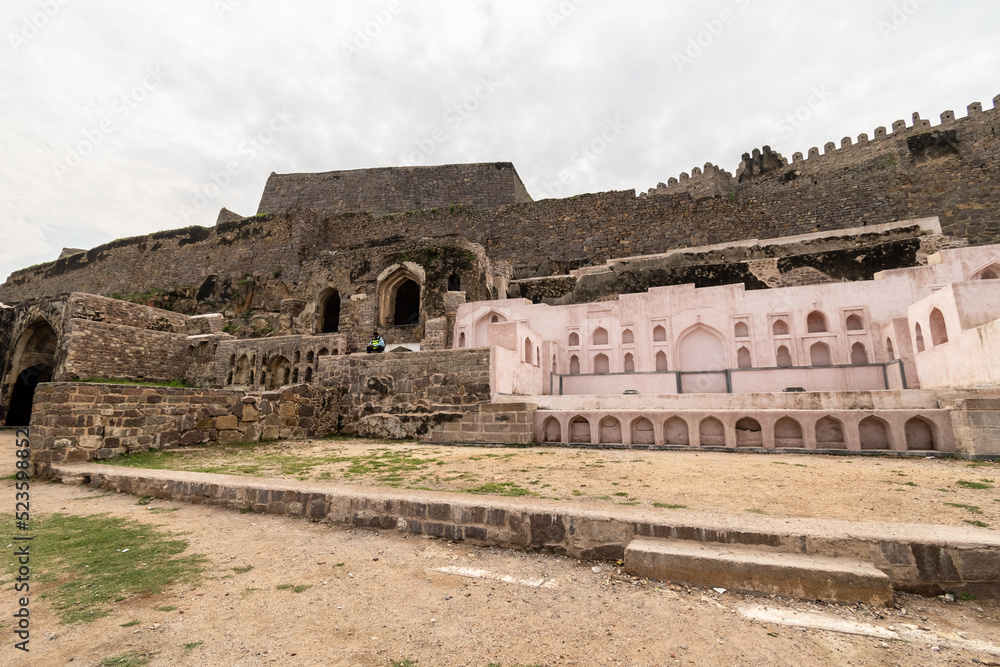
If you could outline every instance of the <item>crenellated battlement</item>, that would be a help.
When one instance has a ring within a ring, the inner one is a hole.
[[[929,131],[944,131],[961,129],[966,123],[992,119],[1000,105],[1000,94],[993,98],[993,108],[984,110],[980,102],[969,103],[966,116],[957,117],[952,109],[940,113],[940,123],[934,126],[930,120],[922,118],[919,112],[912,112],[910,125],[905,119],[896,120],[889,126],[878,126],[872,134],[862,133],[855,139],[847,135],[838,143],[831,141],[821,147],[811,147],[806,153],[794,152],[790,162],[767,146],[743,155],[735,176],[715,165],[706,162],[704,171],[695,167],[690,174],[682,173],[679,178],[672,178],[643,194],[639,197],[688,193],[694,198],[719,195],[724,196],[733,191],[737,184],[781,171],[790,164],[798,170],[804,168],[821,170],[831,166],[832,161],[874,158],[899,148],[899,142]]]
[[[690,175],[686,172],[682,172],[678,178],[671,177],[666,184],[660,182],[656,188],[651,188],[645,193],[640,193],[640,197],[669,194],[688,194],[694,199],[719,195],[724,195],[731,191],[733,183],[733,175],[720,167],[707,161],[703,168],[696,167],[692,168]]]

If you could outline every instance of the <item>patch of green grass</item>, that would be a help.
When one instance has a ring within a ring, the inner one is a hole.
[[[578,490],[572,490],[572,492],[571,492],[573,496],[582,496],[585,494],[584,493]],[[534,483],[538,483],[536,482],[531,482]]]
[[[501,482],[497,483],[488,483],[478,487],[464,490],[464,493],[483,495],[520,496],[535,496],[535,493],[512,482]]]
[[[124,628],[131,627],[141,624],[141,620],[136,619],[120,625],[120,627]]]
[[[758,514],[763,515],[767,513],[764,510],[756,508],[750,508],[745,510],[748,513]]]
[[[152,654],[148,653],[134,652],[126,652],[112,657],[106,658],[99,663],[100,667],[144,667],[149,665]]]
[[[917,485],[916,483],[907,481],[909,482],[905,482],[904,485],[914,487],[918,486]]]
[[[982,521],[976,520],[965,520],[965,522],[977,527],[986,528],[990,528],[989,524]]]
[[[958,480],[955,485],[968,489],[983,490],[988,490],[993,488],[993,483],[989,480],[985,480],[978,482],[963,480]]]
[[[154,514],[161,514],[173,512],[178,511],[179,508],[172,508],[154,507],[152,508],[147,508],[147,512]]]
[[[204,641],[199,641],[183,644],[185,651],[190,651],[204,644]]]
[[[209,559],[199,554],[180,555],[187,549],[188,542],[153,526],[106,515],[84,516],[55,514],[34,518],[33,525],[37,539],[32,542],[33,590],[50,604],[62,623],[90,622],[110,614],[114,602],[128,596],[155,594],[174,583],[197,583]],[[0,530],[13,533],[12,521],[0,519]],[[14,560],[8,560],[7,568],[11,568]]]
[[[295,593],[300,593],[305,591],[312,587],[311,585],[302,585],[283,584],[276,586],[276,590],[290,590]]]
[[[977,506],[968,505],[964,504],[952,503],[943,503],[946,505],[953,507],[967,510],[974,514],[981,514],[981,508]]]
[[[773,464],[778,465],[789,465],[788,463],[779,461],[774,461]]]
[[[242,574],[250,571],[254,569],[254,565],[248,565],[244,566],[240,566],[231,568],[235,574]]]
[[[241,593],[241,598],[245,598],[251,595],[259,589],[253,587],[249,587],[244,589]]]
[[[627,497],[629,494],[626,492],[617,492],[613,494],[614,496],[623,497]]]
[[[136,505],[148,505],[152,499],[151,496],[146,495],[142,495],[136,503]]]
[[[155,608],[155,611],[166,612],[170,612],[175,611],[179,608],[175,606],[171,606],[167,605],[169,606],[163,606]]]
[[[400,661],[391,661],[391,667],[416,667],[418,662],[408,659]]]
[[[659,508],[676,509],[686,509],[687,507],[686,505],[678,504],[667,504],[655,502],[652,503],[653,507]]]

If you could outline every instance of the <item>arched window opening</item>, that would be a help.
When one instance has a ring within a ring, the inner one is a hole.
[[[638,444],[650,445],[655,443],[655,435],[653,423],[649,420],[643,417],[639,417],[632,422],[631,429],[631,444]]]
[[[740,321],[742,322],[737,322],[734,328],[734,333],[737,338],[749,338],[749,329],[747,323]]]
[[[738,351],[737,356],[737,364],[738,368],[751,368],[752,366],[751,354],[747,347],[741,346]]]
[[[657,325],[653,330],[653,342],[665,342],[667,339],[666,333],[666,329],[661,325]]]
[[[524,363],[532,364],[533,359],[533,351],[532,344],[529,338],[525,338],[524,343],[524,355],[523,359]]]
[[[788,347],[782,345],[777,348],[776,357],[777,366],[781,368],[793,367],[793,362]]]
[[[828,366],[832,365],[832,360],[830,348],[826,343],[818,342],[810,346],[810,355],[811,365],[816,366]]]
[[[233,371],[231,370],[227,373],[226,384],[227,386],[233,384]]]
[[[855,314],[851,314],[846,320],[846,329],[850,331],[864,330],[864,325],[861,317]]]
[[[592,339],[594,345],[609,345],[609,336],[607,330],[603,328],[599,327],[593,333]]]
[[[575,354],[570,359],[569,375],[580,375],[580,363],[578,358]]]
[[[299,373],[298,369],[294,369],[292,373],[292,382],[293,384],[297,384],[299,380]]]
[[[865,347],[862,343],[858,342],[852,345],[851,352],[851,361],[852,365],[864,365],[868,363],[868,356]]]
[[[787,324],[784,320],[780,319],[774,322],[772,327],[773,335],[777,336],[781,336],[788,335],[789,332]]]
[[[551,368],[551,372],[554,373],[558,373],[558,368],[557,359],[555,355],[552,356]]]
[[[233,379],[233,383],[237,385],[244,385],[252,383],[252,381],[248,382],[250,373],[250,363],[246,354],[240,356],[239,360],[235,363],[235,369]]]
[[[886,343],[887,351],[890,361],[895,360],[896,358],[891,338],[887,338]]]
[[[459,336],[458,345],[459,348],[464,348],[466,340],[465,333],[461,332]]]
[[[994,263],[982,269],[972,276],[969,280],[994,280],[1000,278],[1000,263]]]
[[[304,380],[306,383],[311,382],[313,377],[313,370],[310,366],[305,369]]]
[[[448,281],[448,291],[456,292],[461,290],[461,281],[460,276],[456,273],[454,273],[449,276]]]
[[[763,433],[759,422],[752,418],[746,417],[739,420],[735,425],[736,431],[736,443],[737,447],[763,447]]]
[[[725,446],[724,428],[721,421],[713,417],[707,417],[699,424],[699,442],[701,446]]]
[[[499,316],[495,314],[490,318],[490,323],[499,323],[500,321]]]
[[[914,330],[917,352],[923,352],[925,348],[924,340],[921,327],[919,323],[917,323]]]
[[[610,371],[610,367],[609,358],[604,354],[599,354],[594,357],[594,368],[593,372],[596,374],[608,374]]]
[[[236,359],[236,358],[235,354],[232,354],[229,360],[229,364],[231,367],[235,365]]]
[[[807,331],[810,333],[828,332],[827,320],[824,314],[819,311],[814,311],[807,316]]]
[[[312,351],[310,351],[312,350],[308,351],[306,357],[306,361],[307,363],[312,364],[314,360],[314,355]]]
[[[657,353],[655,357],[656,369],[657,372],[664,372],[668,371],[668,363],[666,354],[662,350]]]
[[[623,369],[625,373],[634,373],[635,371],[634,356],[630,353],[626,353],[624,357],[623,365]]]
[[[300,352],[299,350],[295,350],[293,354],[293,363],[299,363],[300,361]]]
[[[947,328],[943,314],[939,309],[935,308],[930,313],[929,321],[932,343],[935,347],[948,342]]]
[[[625,329],[622,333],[622,343],[627,345],[634,344],[634,335],[631,329]]]
[[[568,339],[568,347],[579,347],[580,343],[579,335],[575,332],[570,332]]]
[[[334,290],[326,299],[323,305],[323,321],[321,333],[335,333],[339,331],[339,327],[341,303],[341,299],[338,291]]]

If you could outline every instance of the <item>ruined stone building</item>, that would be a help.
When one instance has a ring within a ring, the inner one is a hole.
[[[512,164],[499,163],[270,175],[255,215],[245,216],[223,209],[215,226],[183,228],[115,241],[13,273],[0,288],[0,403],[10,406],[11,424],[31,424],[37,461],[103,458],[148,447],[354,432],[464,442],[546,442],[611,446],[801,448],[807,450],[957,451],[967,456],[1000,453],[1000,117],[997,96],[990,110],[973,103],[962,118],[945,111],[936,125],[918,116],[787,159],[767,146],[744,155],[735,176],[709,163],[639,194],[624,190],[533,202]],[[389,343],[386,355],[364,355],[365,344],[376,328]],[[114,380],[142,381],[150,386],[115,385]]]

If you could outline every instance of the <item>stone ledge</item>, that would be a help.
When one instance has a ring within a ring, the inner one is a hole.
[[[894,589],[928,595],[944,592],[967,593],[986,598],[1000,598],[1000,534],[979,529],[919,524],[894,524],[718,515],[691,511],[659,511],[646,508],[613,508],[526,498],[501,498],[284,480],[271,480],[202,473],[133,469],[102,465],[53,463],[50,470],[54,477],[105,489],[160,498],[350,525],[407,532],[508,548],[564,554],[586,560],[623,558],[628,544],[638,536],[725,545],[744,545],[775,552],[830,557],[849,555],[876,568],[888,576]]]

